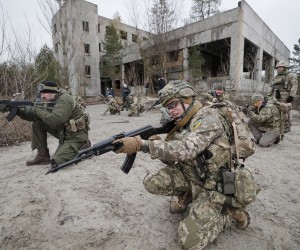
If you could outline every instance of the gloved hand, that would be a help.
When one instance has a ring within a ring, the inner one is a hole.
[[[34,115],[35,113],[35,111],[36,107],[32,106],[25,106],[24,110],[24,114],[27,115]]]
[[[112,143],[113,145],[116,144],[116,145],[121,142],[124,145],[119,148],[119,147],[115,150],[113,151],[116,153],[122,153],[131,154],[135,153],[140,150],[142,145],[142,141],[139,135],[134,137],[127,137],[120,139],[116,140]]]
[[[287,103],[289,103],[293,102],[293,96],[289,96],[287,99]]]
[[[10,111],[10,107],[8,107],[3,104],[1,104],[0,107],[0,112],[2,113],[9,112]]]

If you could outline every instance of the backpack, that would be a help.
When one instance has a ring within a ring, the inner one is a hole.
[[[254,154],[256,145],[255,140],[248,126],[247,119],[243,112],[239,109],[237,105],[227,100],[219,103],[215,103],[210,105],[212,108],[218,108],[222,116],[226,121],[229,127],[230,131],[228,135],[229,139],[229,143],[231,147],[231,151],[232,159],[238,161],[239,159],[243,159],[243,161],[250,156]]]

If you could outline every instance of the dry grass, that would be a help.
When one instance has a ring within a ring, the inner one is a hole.
[[[4,124],[8,122],[7,121],[2,113],[0,113],[0,146],[3,146],[16,145],[22,142],[26,141],[31,140],[32,136],[31,129],[31,123],[23,120],[16,116],[12,121],[7,124]]]

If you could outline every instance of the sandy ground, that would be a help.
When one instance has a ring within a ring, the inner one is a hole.
[[[36,154],[30,150],[30,141],[17,146],[5,147],[0,148],[0,186],[1,190],[0,201],[0,220],[1,226],[0,249],[102,249],[106,250],[161,249],[181,249],[177,241],[177,225],[184,215],[173,215],[169,213],[169,197],[154,196],[144,189],[142,181],[147,172],[160,168],[164,165],[156,160],[151,160],[148,154],[139,153],[130,174],[126,175],[119,169],[124,159],[124,155],[117,155],[111,152],[84,161],[53,174],[44,175],[49,166],[37,166],[27,167],[24,162]],[[300,126],[299,113],[293,110],[293,125],[292,130],[281,143],[270,148],[257,148],[257,153],[246,161],[262,188],[255,203],[250,205],[248,209],[251,217],[251,223],[248,229],[241,231],[233,226],[222,233],[205,249],[256,249],[300,249],[300,195],[299,186]],[[126,112],[113,116],[109,115],[101,116],[107,106],[101,105],[88,106],[92,122],[90,137],[93,144],[119,132],[128,131],[148,124],[159,125],[160,112],[154,110],[143,114],[139,117],[127,117]],[[58,142],[50,137],[49,142],[50,152],[54,152]]]

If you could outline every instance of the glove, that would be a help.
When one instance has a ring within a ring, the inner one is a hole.
[[[0,107],[0,112],[2,113],[9,112],[11,110],[10,107],[8,107],[3,104],[1,104]]]
[[[289,96],[287,99],[287,103],[289,103],[293,102],[293,96]]]
[[[27,115],[35,115],[35,107],[33,106],[25,106],[24,110],[24,114]]]
[[[122,153],[131,154],[135,153],[141,149],[142,143],[140,136],[137,136],[133,137],[127,137],[120,139],[116,140],[111,144],[116,145],[118,145],[121,141],[122,145],[121,147],[117,147],[114,151],[116,153]]]

